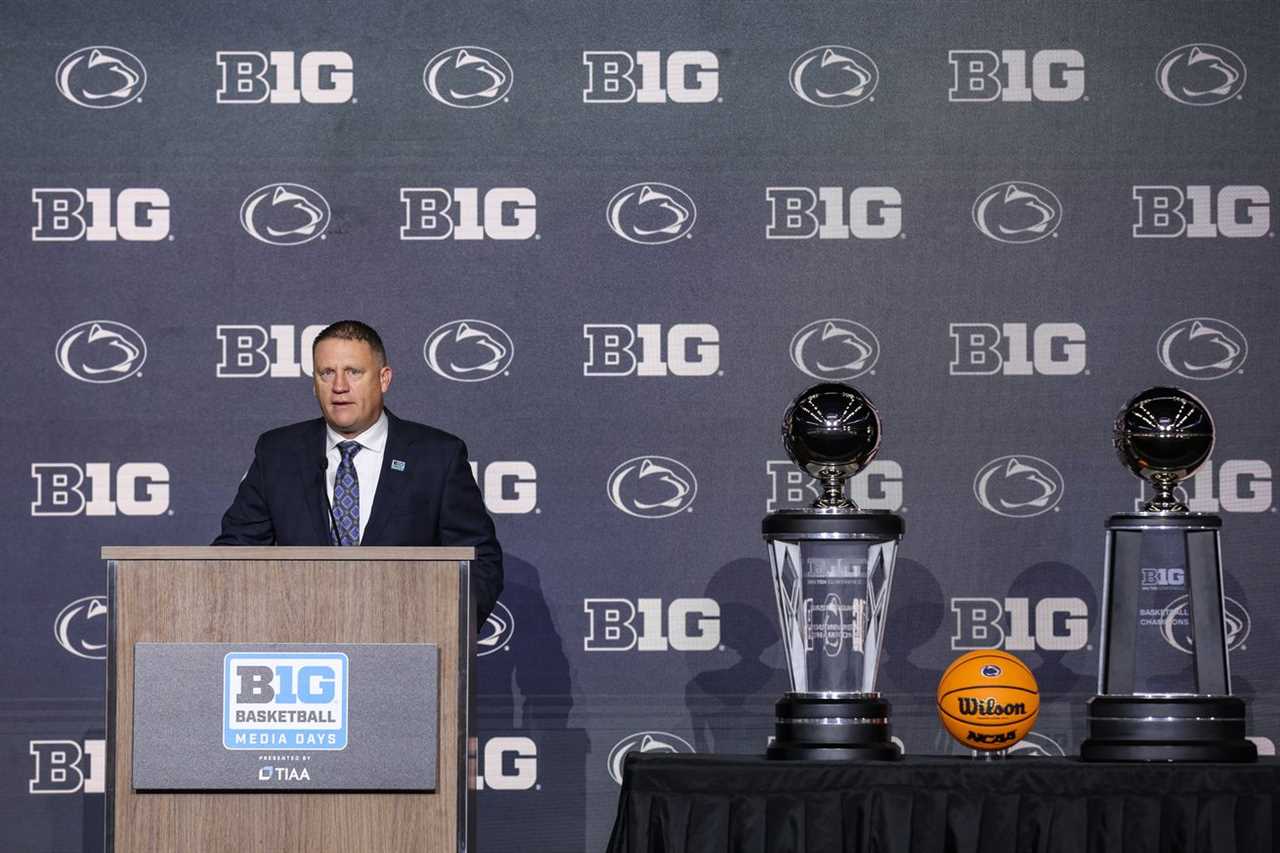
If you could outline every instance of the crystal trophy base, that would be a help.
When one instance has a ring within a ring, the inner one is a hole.
[[[1245,738],[1245,703],[1241,698],[1229,696],[1135,696],[1099,695],[1090,700],[1088,712],[1088,737],[1081,746],[1081,756],[1086,761],[1155,762],[1159,761],[1244,763],[1257,761],[1256,745]]]
[[[899,748],[892,742],[889,721],[889,703],[875,694],[811,694],[788,692],[776,704],[775,736],[767,749],[767,758],[781,760],[897,760],[902,756]]]

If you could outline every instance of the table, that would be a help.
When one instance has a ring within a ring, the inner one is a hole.
[[[1022,853],[1276,853],[1280,848],[1280,761],[1271,757],[1254,764],[1086,764],[1078,759],[1014,757],[994,762],[945,757],[907,757],[899,762],[862,763],[812,762],[771,762],[760,756],[632,754],[627,757],[617,816],[608,853]]]

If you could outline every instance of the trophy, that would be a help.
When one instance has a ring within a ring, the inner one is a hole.
[[[1104,621],[1100,646],[1099,695],[1089,701],[1087,738],[1080,749],[1085,761],[1256,761],[1256,747],[1245,738],[1245,703],[1231,695],[1219,539],[1221,519],[1215,515],[1189,512],[1174,490],[1209,457],[1215,439],[1212,418],[1202,402],[1183,389],[1154,386],[1130,400],[1118,414],[1114,428],[1114,445],[1123,464],[1153,487],[1154,495],[1141,512],[1115,515],[1108,520],[1104,588]]]
[[[762,531],[768,547],[783,646],[792,689],[776,703],[775,735],[767,749],[769,759],[898,759],[901,751],[890,739],[889,704],[874,691],[897,545],[904,531],[902,518],[887,512],[863,512],[845,495],[845,481],[867,465],[878,452],[881,422],[871,402],[855,389],[837,382],[813,386],[797,397],[783,415],[782,436],[791,461],[820,481],[821,495],[810,508],[780,510],[764,517]]]

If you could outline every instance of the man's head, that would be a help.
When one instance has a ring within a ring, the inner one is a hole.
[[[314,390],[326,422],[337,432],[348,437],[360,434],[375,423],[383,411],[383,395],[389,388],[392,376],[382,341],[374,329],[361,321],[345,320],[330,325],[320,332],[313,344]]]

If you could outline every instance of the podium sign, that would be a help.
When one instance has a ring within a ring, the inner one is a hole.
[[[303,644],[136,643],[134,648],[133,783],[134,790],[433,790],[437,787],[439,649],[433,644]]]

